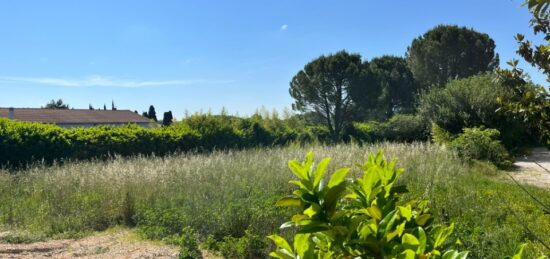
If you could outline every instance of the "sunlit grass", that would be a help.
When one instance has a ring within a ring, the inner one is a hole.
[[[387,158],[398,159],[400,166],[407,170],[400,181],[409,185],[408,199],[428,199],[439,221],[456,223],[455,237],[459,238],[474,258],[497,258],[511,254],[519,243],[529,241],[529,255],[542,253],[544,248],[534,240],[534,235],[550,243],[550,215],[544,215],[534,202],[515,186],[494,176],[499,173],[493,168],[484,164],[472,166],[463,163],[452,153],[437,146],[423,143],[405,144],[382,143],[368,146],[348,145],[271,148],[155,157],[119,158],[107,161],[70,162],[60,166],[36,166],[17,172],[0,171],[0,223],[3,228],[28,231],[40,236],[77,236],[119,225],[137,223],[139,228],[150,227],[147,233],[156,233],[159,239],[186,226],[192,227],[203,239],[210,235],[219,241],[225,236],[239,237],[245,235],[245,229],[262,236],[278,231],[278,226],[286,220],[290,211],[273,207],[274,202],[282,196],[290,193],[292,187],[287,182],[293,177],[286,167],[289,159],[301,160],[307,151],[313,150],[317,160],[329,156],[333,158],[330,169],[363,163],[368,154],[384,149]],[[542,201],[550,204],[550,191],[532,187],[531,191]],[[524,226],[528,227],[534,233],[527,233]]]

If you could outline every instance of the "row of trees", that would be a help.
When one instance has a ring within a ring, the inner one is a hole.
[[[156,122],[158,122],[155,109],[153,105],[150,105],[149,109],[146,113],[145,110],[141,115],[152,120]],[[167,111],[169,112],[164,112],[162,121],[162,125],[164,126],[168,126],[172,124],[174,120],[174,119],[173,115],[171,111]]]
[[[494,71],[498,68],[499,58],[495,51],[495,43],[488,35],[468,28],[451,25],[439,25],[412,41],[404,57],[390,56],[377,57],[370,60],[362,60],[360,55],[342,51],[326,56],[322,56],[306,64],[304,68],[295,75],[290,83],[290,95],[294,98],[293,109],[310,115],[327,126],[334,141],[340,140],[346,126],[353,121],[375,120],[384,121],[397,114],[415,113],[420,95],[433,89],[443,88],[450,80],[455,80]]]

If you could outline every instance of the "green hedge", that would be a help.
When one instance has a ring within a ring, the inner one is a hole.
[[[376,142],[383,141],[404,142],[423,141],[428,139],[429,133],[429,129],[428,125],[421,117],[413,115],[397,115],[385,122],[378,122],[374,121],[368,122],[354,122],[347,130],[345,134],[347,139],[353,138],[365,142]]]
[[[291,143],[328,142],[330,138],[327,128],[321,125],[307,125],[303,123],[291,123],[282,119],[264,118],[257,115],[247,118],[224,115],[193,115],[168,127],[144,128],[134,125],[116,127],[102,126],[98,127],[65,129],[54,125],[13,121],[0,118],[0,166],[12,166],[17,167],[40,161],[47,163],[69,159],[107,158],[116,155],[126,156],[139,155],[163,155],[176,152],[197,151],[207,151],[217,149],[227,149],[285,145]],[[386,141],[408,142],[427,139],[427,127],[417,116],[407,115],[398,115],[383,123],[372,122],[355,124],[347,129],[344,139],[354,138],[363,142]]]
[[[38,161],[48,163],[70,159],[106,158],[115,155],[128,156],[142,154],[147,155],[151,154],[160,155],[177,152],[194,151],[205,151],[217,149],[240,148],[263,146],[285,145],[291,142],[298,142],[324,141],[328,135],[324,127],[300,125],[291,129],[284,120],[263,119],[259,116],[254,116],[250,118],[241,118],[223,115],[193,115],[181,122],[175,123],[171,126],[145,129],[136,125],[116,127],[103,126],[90,128],[80,128],[66,129],[53,125],[13,121],[0,118],[0,166],[21,166]]]

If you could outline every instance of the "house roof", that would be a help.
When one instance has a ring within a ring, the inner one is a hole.
[[[128,110],[99,110],[77,109],[53,109],[31,108],[14,108],[14,120],[45,123],[64,124],[115,124],[138,123],[148,123],[149,119]],[[9,108],[0,108],[0,118],[2,117],[9,118]]]

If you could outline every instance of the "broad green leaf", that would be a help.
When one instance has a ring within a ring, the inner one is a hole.
[[[342,169],[338,169],[331,177],[327,186],[329,188],[331,188],[338,185],[343,182],[350,170],[350,168],[340,168]]]
[[[404,251],[400,254],[399,254],[398,258],[401,259],[415,259],[415,252],[412,250],[408,249]]]
[[[284,249],[290,252],[294,251],[293,250],[288,243],[284,238],[278,235],[271,235],[267,237],[272,240],[279,248]]]
[[[288,252],[289,251],[283,250],[276,250],[278,251],[271,252],[269,255],[270,257],[282,259],[296,259],[296,257]]]
[[[427,237],[425,232],[423,228],[422,227],[418,227],[418,229],[419,245],[416,252],[418,253],[416,254],[424,254],[426,248],[427,242]]]
[[[380,221],[379,226],[382,229],[384,229],[384,233],[387,233],[390,228],[393,227],[393,221],[395,220],[396,212],[395,210],[389,213]]]
[[[442,259],[466,259],[468,254],[468,252],[467,251],[461,252],[459,253],[458,251],[454,250],[449,250],[443,254]]]
[[[287,228],[295,226],[295,223],[291,221],[289,221],[284,223],[280,226],[280,230],[281,229]]]
[[[522,259],[523,257],[524,247],[525,249],[526,244],[524,244],[526,243],[522,244],[516,249],[515,253],[512,258],[513,259]]]
[[[416,223],[420,226],[424,226],[428,221],[431,217],[431,214],[423,214],[418,217],[417,217],[415,221],[416,221]]]
[[[452,224],[448,227],[438,226],[434,228],[432,236],[434,236],[434,248],[437,248],[442,245],[445,241],[450,235],[453,232],[454,228],[454,224]]]
[[[390,241],[397,236],[401,236],[405,228],[405,226],[406,222],[401,223],[403,224],[398,225],[398,226],[395,230],[390,232],[387,234],[386,235],[386,241],[388,242]]]
[[[305,210],[303,214],[304,214],[312,218],[321,210],[321,207],[317,204],[313,203],[309,208]]]
[[[304,180],[308,180],[307,171],[298,161],[292,160],[290,162],[289,160],[288,166],[292,173],[294,173],[299,179]]]
[[[315,171],[313,187],[316,188],[318,188],[320,182],[324,175],[329,164],[330,164],[331,158],[327,157],[328,158],[324,158],[317,166]]]
[[[291,180],[288,182],[297,186],[302,189],[307,190],[309,189],[303,184],[302,185],[302,181],[300,180]]]
[[[302,222],[300,221],[305,220],[309,218],[308,216],[302,214],[298,214],[296,215],[295,215],[291,218],[292,222],[297,223]]]
[[[311,245],[309,239],[311,235],[312,234],[296,234],[294,237],[294,246],[296,254],[301,258],[306,258],[306,254],[308,254],[311,249]]]
[[[366,209],[371,217],[377,220],[381,220],[382,218],[382,213],[380,209],[375,205],[372,205],[372,206]]]
[[[324,200],[323,207],[330,218],[333,214],[334,215],[337,203],[346,189],[343,185],[338,185],[333,187],[329,189],[325,195]]]
[[[419,240],[413,235],[411,234],[405,233],[402,238],[401,240],[403,245],[405,249],[412,249],[410,250],[416,251],[418,247],[420,244]]]
[[[457,257],[457,259],[467,259],[468,257],[469,252],[467,251],[462,251],[464,252],[460,252]]]
[[[275,205],[277,206],[286,207],[301,207],[303,203],[301,199],[294,197],[285,197],[277,201]]]
[[[445,252],[442,257],[442,259],[456,259],[458,255],[458,252],[454,250],[450,250],[446,252]]]
[[[399,211],[401,216],[405,218],[406,218],[407,221],[411,221],[410,220],[412,216],[412,210],[410,205],[405,206],[407,207],[399,206],[397,206],[397,207]]]
[[[313,179],[313,167],[314,159],[313,152],[311,151],[309,151],[306,156],[305,160],[303,164],[303,167],[307,176],[307,179]]]

